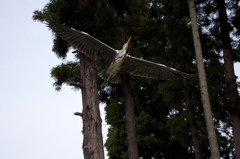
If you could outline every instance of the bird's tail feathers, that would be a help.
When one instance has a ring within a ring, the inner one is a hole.
[[[108,82],[105,80],[101,86],[101,90],[103,90],[106,86]]]
[[[116,75],[112,78],[111,78],[110,82],[115,84],[118,83],[119,77],[119,75]]]
[[[102,79],[108,82],[114,83],[118,83],[119,77],[119,75],[118,74],[111,78],[110,77],[110,81],[107,81],[107,68],[105,69],[99,73],[98,74]]]

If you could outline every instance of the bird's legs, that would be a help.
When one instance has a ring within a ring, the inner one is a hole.
[[[104,80],[103,84],[101,86],[101,90],[103,90],[106,86],[108,82],[107,80]]]

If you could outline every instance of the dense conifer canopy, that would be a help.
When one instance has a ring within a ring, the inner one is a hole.
[[[44,21],[46,17],[50,16],[59,23],[83,31],[87,32],[112,47],[121,49],[121,30],[119,26],[124,25],[127,36],[132,36],[132,40],[129,48],[129,54],[134,56],[166,65],[190,73],[197,73],[195,56],[191,30],[191,24],[188,9],[188,4],[186,0],[131,0],[127,1],[111,0],[104,0],[100,8],[93,5],[86,7],[82,7],[81,3],[85,1],[73,0],[51,0],[42,11],[35,11],[33,16],[34,20]],[[191,114],[194,118],[203,154],[203,158],[210,158],[210,154],[200,95],[198,80],[178,81],[165,81],[148,79],[135,77],[131,77],[131,81],[135,107],[135,112],[137,127],[139,155],[147,159],[152,157],[159,158],[194,158],[194,151],[191,134]],[[220,148],[221,157],[226,158],[231,158],[234,153],[233,138],[231,130],[231,121],[228,110],[229,98],[226,89],[226,85],[224,77],[223,58],[220,37],[218,9],[213,0],[197,0],[196,2],[199,21],[200,35],[203,52],[204,61],[206,69],[207,79],[214,120],[218,137],[218,141]],[[124,111],[122,89],[120,84],[110,85],[99,93],[101,102],[106,104],[106,121],[110,126],[108,133],[108,138],[105,144],[110,159],[124,159],[128,158],[125,127],[124,122],[125,116]],[[76,60],[62,64],[53,68],[51,74],[55,81],[54,85],[57,90],[61,89],[62,84],[68,84],[80,81],[79,62],[79,57],[76,55]],[[234,61],[240,61],[240,49],[239,45],[240,25],[238,18],[240,14],[240,5],[238,1],[226,1],[229,21],[229,26],[231,33],[231,44],[234,50]],[[59,58],[65,58],[71,47],[71,46],[59,37],[55,36],[53,42],[53,50]],[[116,16],[118,12],[124,13],[124,23]],[[102,70],[103,66],[96,61],[98,71]],[[103,81],[99,78],[99,88]],[[188,101],[191,101],[190,106]]]

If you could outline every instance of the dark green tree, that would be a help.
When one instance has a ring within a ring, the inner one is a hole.
[[[206,77],[205,69],[203,61],[202,49],[201,44],[199,31],[197,23],[197,17],[194,0],[188,0],[189,9],[191,21],[193,37],[195,51],[197,64],[198,67],[199,81],[201,93],[202,102],[204,111],[204,113],[206,124],[208,135],[209,143],[210,145],[211,155],[213,159],[218,159],[220,158],[220,154],[217,139],[215,128],[213,120],[211,104],[210,103],[208,87]]]
[[[129,48],[128,53],[134,56],[148,60],[164,64],[189,73],[196,73],[196,63],[193,45],[190,20],[188,9],[188,5],[186,0],[171,0],[167,1],[161,0],[107,1],[91,1],[83,0],[79,1],[75,0],[51,0],[42,11],[35,11],[33,19],[43,21],[45,17],[50,15],[53,19],[62,24],[71,27],[87,32],[97,38],[116,49],[121,49],[122,44],[128,36],[133,36]],[[134,109],[136,124],[139,156],[146,158],[194,158],[194,152],[196,158],[202,154],[202,158],[210,158],[210,154],[206,128],[199,90],[198,80],[184,81],[159,81],[148,79],[134,77],[130,77],[131,92],[134,102]],[[232,136],[228,129],[231,128],[231,119],[227,107],[229,100],[226,89],[227,86],[224,80],[221,50],[221,42],[216,37],[218,21],[212,16],[205,15],[208,13],[212,15],[217,12],[216,5],[211,5],[210,1],[197,1],[198,16],[200,20],[200,36],[202,43],[203,54],[212,106],[214,120],[216,127],[221,156],[228,159],[233,153],[232,141]],[[109,158],[118,159],[124,159],[128,158],[127,132],[125,126],[126,118],[123,94],[124,91],[121,82],[115,85],[110,84],[103,90],[99,93],[100,101],[106,104],[106,120],[110,127],[108,133],[108,138],[105,144],[107,148]],[[55,88],[60,90],[63,83],[68,85],[75,84],[74,88],[79,89],[77,86],[81,86],[81,78],[79,59],[79,55],[77,52],[75,61],[65,63],[53,68],[51,73],[55,81]],[[71,46],[60,38],[56,37],[54,41],[53,51],[56,52],[58,57],[63,59]],[[97,72],[103,69],[99,61],[95,61]],[[97,79],[99,89],[103,81],[97,77]],[[238,25],[236,18],[233,24]],[[237,14],[239,10],[233,10]],[[235,59],[239,56],[234,54]],[[237,45],[234,49],[238,49]]]
[[[170,49],[167,50],[168,41],[163,38],[168,38],[166,34],[172,32],[158,25],[161,24],[162,20],[158,13],[153,10],[154,9],[158,9],[159,4],[155,5],[153,9],[150,8],[149,9],[150,4],[141,7],[135,7],[139,9],[146,14],[139,14],[139,12],[134,12],[132,16],[133,17],[129,16],[125,19],[127,19],[128,28],[135,39],[136,43],[133,42],[130,49],[131,49],[130,54],[150,60],[155,61],[166,64],[177,62],[175,58],[171,59],[170,55],[166,55]],[[146,137],[147,135],[151,135],[151,133],[146,133],[142,136],[146,139],[141,140],[141,136],[142,131],[140,129],[138,132],[138,140],[143,141],[142,146],[140,145],[138,146],[144,148],[148,138],[150,147],[142,151],[143,149],[140,150],[140,152],[145,152],[139,155],[143,156],[150,157],[156,154],[161,154],[161,149],[157,146],[161,140],[154,136],[150,137]],[[135,109],[141,112],[143,108],[138,105],[139,103],[143,104],[147,101],[155,100],[151,98],[151,93],[146,91],[147,87],[144,90],[148,99],[144,98],[138,94],[144,87],[146,79],[141,79],[143,83],[138,84],[136,88],[134,86],[135,102]],[[139,98],[143,99],[145,102],[137,102],[138,97]],[[166,157],[169,155],[174,155],[170,152],[165,152]],[[113,99],[116,95],[114,90],[113,96],[107,99]],[[170,21],[170,16],[163,20]],[[167,114],[169,113],[170,109],[165,109]],[[150,150],[151,147],[155,147],[155,150]],[[121,115],[119,119],[115,121],[121,121]],[[151,143],[155,143],[155,146],[151,146]],[[161,99],[156,101],[160,104]],[[138,81],[135,77],[133,81]],[[159,94],[155,94],[152,98],[153,98]],[[139,116],[138,112],[136,112],[136,116]],[[165,15],[169,14],[166,10]],[[164,148],[166,151],[170,149]],[[148,109],[151,109],[152,104]],[[159,107],[163,107],[162,106],[158,104]],[[132,6],[132,8],[132,9],[136,6]],[[150,17],[155,15],[156,17]],[[159,52],[162,52],[160,56]],[[172,66],[176,66],[173,63]],[[149,116],[153,116],[150,113]],[[115,156],[120,156],[120,154],[119,154]],[[150,81],[153,82],[159,82],[155,81]],[[113,127],[118,126],[117,124]],[[174,39],[174,37],[171,38]],[[149,140],[152,139],[152,141]],[[174,56],[176,55],[171,55]],[[120,115],[115,115],[118,116]],[[143,117],[145,116],[140,116]],[[160,124],[155,124],[158,125]],[[170,139],[170,134],[169,137]]]
[[[188,72],[193,71],[194,65],[194,56],[191,32],[189,14],[185,11],[188,7],[186,1],[151,1],[146,10],[150,12],[144,18],[140,15],[136,16],[144,21],[137,20],[138,24],[132,25],[136,27],[130,27],[131,33],[135,38],[135,43],[133,42],[130,49],[134,55],[146,59],[163,63]],[[150,99],[159,96],[158,102],[163,104],[158,106],[163,108],[163,105],[167,106],[165,119],[172,112],[179,112],[170,116],[172,116],[171,120],[179,122],[178,118],[173,117],[176,116],[183,116],[181,121],[188,120],[186,110],[189,110],[186,106],[186,98],[184,93],[184,85],[180,82],[171,82],[151,81],[144,79],[132,78],[132,85],[138,87],[133,87],[135,103],[135,114],[138,120],[138,111],[145,111],[143,106],[139,106],[140,103],[146,106]],[[211,100],[214,100],[214,116],[216,122],[217,128],[221,125],[220,123],[229,121],[219,117],[220,113],[215,113],[219,109],[218,106],[221,106],[222,112],[226,112],[224,106],[225,103],[226,105],[224,88],[225,86],[224,81],[221,81],[222,77],[217,70],[221,70],[222,66],[220,62],[221,58],[218,43],[208,35],[201,32],[201,38],[203,41],[204,59],[206,63],[207,73],[213,77],[207,80],[211,82],[210,92],[211,96]],[[208,148],[209,146],[207,141],[205,125],[203,122],[203,111],[201,107],[200,94],[195,92],[200,91],[196,81],[194,82],[187,83],[187,87],[191,93],[190,95],[194,108],[193,116],[196,117],[198,131],[202,145],[204,158],[208,158],[210,155]],[[178,130],[173,126],[174,131],[166,127],[169,138],[174,137],[174,139],[180,143],[188,143],[190,136],[185,134],[191,134],[189,130],[184,127],[179,126]],[[159,146],[155,146],[162,150],[155,149],[153,153],[147,152],[139,155],[144,156],[155,156],[151,154],[164,154],[166,158],[170,156],[167,150],[169,150],[166,145],[165,149]],[[223,136],[220,136],[222,142],[220,145],[221,149],[225,151],[231,151],[231,147],[227,146],[227,142],[232,141]],[[146,84],[147,80],[149,84],[156,82],[158,90],[154,96],[150,93],[153,89]],[[119,118],[114,121],[122,121],[123,116],[125,115],[117,113]],[[113,99],[118,91],[114,91],[114,95],[108,94],[109,95],[108,99]],[[187,150],[193,144],[185,145],[186,146],[177,149],[183,149]],[[180,136],[181,132],[185,132],[182,136],[188,137],[188,141]],[[138,140],[141,140],[141,129],[138,133]],[[150,110],[153,109],[155,104],[153,104],[146,109]],[[145,93],[146,98],[138,93],[142,91]],[[140,152],[142,152],[141,143],[138,143]],[[119,125],[113,125],[112,130]],[[160,98],[160,91],[164,96]],[[121,98],[120,97],[118,103],[122,103]],[[142,99],[142,101],[138,103],[138,98]],[[129,19],[132,23],[137,21]],[[230,152],[223,155],[229,156]],[[174,105],[172,101],[178,101]],[[218,130],[218,136],[222,133]],[[175,153],[178,157],[182,155]],[[165,144],[170,142],[165,140]],[[137,83],[138,79],[142,82]],[[217,81],[216,83],[216,77],[219,77]],[[151,91],[147,91],[149,87]],[[151,113],[150,117],[154,117]],[[170,126],[172,122],[168,122]],[[147,135],[151,136],[151,132]],[[145,141],[142,145],[146,145]],[[123,148],[121,152],[125,152]],[[194,153],[192,150],[190,154]],[[184,144],[177,145],[183,146]],[[183,96],[179,96],[180,93]],[[108,108],[109,111],[112,108]],[[178,132],[177,134],[173,132]]]
[[[74,70],[70,67],[77,65],[76,63],[71,63],[63,64],[53,69],[51,74],[56,80],[55,85],[57,90],[60,90],[62,84],[65,83],[81,88],[82,92],[83,109],[82,113],[75,113],[82,116],[83,122],[83,146],[84,158],[88,159],[92,158],[96,158],[103,159],[104,155],[102,133],[101,119],[99,109],[99,104],[97,87],[96,74],[96,67],[95,62],[79,53],[76,57],[80,60],[81,76],[76,71],[76,66]],[[104,35],[103,38],[110,40],[111,37],[104,36],[106,35],[107,26],[111,27],[111,25],[104,24],[103,22],[111,24],[114,19],[110,18],[112,14],[111,8],[102,7],[102,1],[81,1],[71,0],[67,1],[59,0],[53,0],[45,6],[45,8],[41,11],[34,11],[34,19],[42,21],[48,21],[48,18],[52,18],[60,23],[69,27],[80,28],[79,30],[85,30],[90,33],[95,32],[99,33],[96,36]],[[56,36],[54,42],[53,51],[56,52],[59,57],[64,58],[69,50],[70,45],[68,44],[60,38]],[[78,80],[78,83],[72,83],[77,80]],[[104,20],[106,16],[109,19]]]
[[[230,33],[232,29],[230,28],[230,24],[228,23],[227,8],[224,0],[216,0],[217,4],[219,19],[221,31],[220,29],[220,38],[222,46],[224,59],[225,77],[227,91],[229,96],[229,101],[230,101],[228,109],[231,117],[234,140],[235,148],[235,154],[236,158],[240,159],[240,98],[237,89],[236,79],[234,71],[234,57],[235,53],[231,44]],[[238,7],[237,2],[233,1],[231,5],[235,5]]]
[[[201,19],[203,28],[208,31],[208,35],[213,37],[218,43],[218,47],[222,49],[224,64],[224,72],[223,72],[225,79],[225,87],[227,98],[228,99],[225,106],[226,111],[228,111],[228,115],[231,117],[233,134],[234,138],[235,150],[236,158],[240,158],[239,141],[240,141],[239,120],[240,122],[239,105],[239,95],[237,89],[236,77],[234,73],[234,68],[233,66],[234,62],[239,61],[239,51],[237,51],[239,47],[239,41],[235,38],[239,36],[239,22],[236,21],[240,9],[238,1],[223,1],[219,0],[213,1],[209,1],[199,1],[200,5],[199,4],[199,9],[201,13],[199,16]],[[230,121],[226,124],[230,125]]]

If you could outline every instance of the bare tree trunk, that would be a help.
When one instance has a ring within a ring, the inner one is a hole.
[[[199,30],[198,30],[196,13],[195,9],[195,5],[194,0],[188,0],[188,2],[190,14],[192,26],[192,29],[194,44],[196,56],[198,69],[201,94],[201,95],[203,106],[206,124],[207,128],[209,143],[210,145],[211,155],[213,159],[219,159],[220,157],[216,134],[213,120],[210,102],[209,97],[207,84],[205,70],[203,62],[202,52],[199,34]]]
[[[82,54],[80,52],[80,62],[81,76],[82,84],[81,82],[82,89],[81,87],[82,91],[83,112],[78,114],[82,116],[83,122],[83,146],[82,146],[85,159],[104,159],[104,149],[103,145],[102,128],[102,120],[100,115],[99,104],[98,91],[96,77],[96,66],[94,61],[88,58]],[[89,5],[90,5],[88,0],[84,0],[82,1],[81,2],[81,6],[85,7]],[[95,5],[100,8],[101,6],[102,0],[94,0]],[[77,115],[76,112],[75,115]]]
[[[220,21],[221,33],[221,39],[223,50],[224,59],[225,73],[225,78],[227,85],[227,89],[230,101],[230,103],[229,110],[232,122],[232,126],[234,138],[235,152],[236,159],[240,159],[240,112],[239,105],[240,107],[239,98],[235,76],[233,62],[233,58],[234,52],[231,45],[230,34],[229,36],[230,32],[228,21],[226,10],[225,1],[223,0],[217,0],[218,9]]]
[[[187,105],[188,111],[190,121],[190,125],[192,138],[194,149],[195,157],[196,159],[200,159],[204,158],[202,156],[202,152],[199,136],[197,129],[197,126],[194,114],[193,107],[191,101],[190,92],[189,94],[189,90],[186,86],[185,88],[186,101]],[[184,82],[185,84],[185,81]]]
[[[102,120],[100,116],[99,105],[98,95],[97,91],[96,74],[95,62],[81,54],[80,55],[80,61],[81,75],[83,88],[82,89],[82,93],[83,111],[81,114],[83,121],[83,146],[84,158],[87,159],[104,159],[103,137],[102,136]]]
[[[139,159],[138,153],[137,138],[136,125],[135,118],[134,105],[133,98],[131,92],[130,78],[128,74],[126,74],[122,76],[123,95],[124,101],[124,106],[126,119],[126,123],[127,139],[128,149],[129,159]]]

